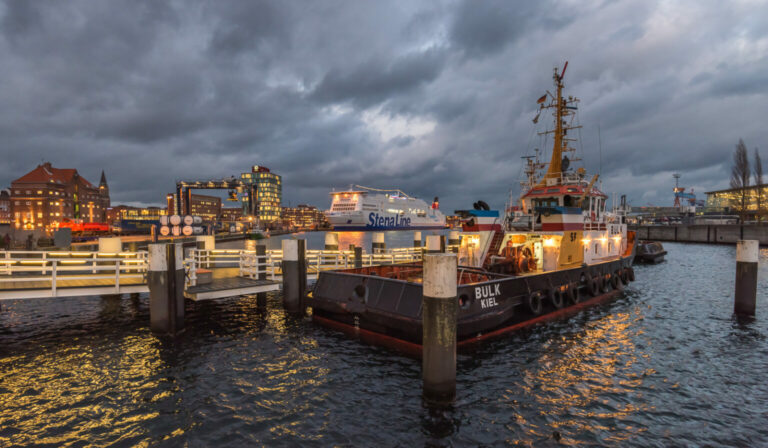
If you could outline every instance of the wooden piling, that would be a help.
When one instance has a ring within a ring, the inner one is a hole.
[[[452,401],[455,397],[456,379],[457,317],[458,313],[457,286],[457,258],[455,254],[427,254],[424,258],[422,311],[423,341],[422,373],[423,379],[423,394],[427,400],[440,402]]]
[[[735,291],[734,314],[741,316],[746,316],[751,317],[755,316],[759,247],[759,242],[756,240],[738,240],[736,248],[736,268]]]
[[[325,235],[325,250],[338,251],[339,249],[339,234],[334,232],[327,232]]]

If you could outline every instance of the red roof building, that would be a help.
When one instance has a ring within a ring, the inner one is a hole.
[[[109,190],[103,171],[98,188],[79,175],[76,169],[63,169],[52,167],[51,163],[44,163],[11,183],[10,194],[12,221],[15,229],[55,231],[62,221],[105,222],[106,212],[110,205]]]

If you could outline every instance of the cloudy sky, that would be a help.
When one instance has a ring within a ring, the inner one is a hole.
[[[551,146],[536,135],[548,121],[532,124],[537,98],[552,87],[552,68],[570,61],[565,78],[567,93],[580,97],[581,144],[575,144],[589,172],[602,171],[603,190],[627,194],[634,205],[671,205],[672,172],[681,172],[683,184],[700,192],[727,186],[732,149],[740,138],[768,158],[768,3],[761,1],[488,1],[174,1],[0,1],[0,188],[45,160],[59,167],[73,167],[93,182],[105,169],[115,203],[161,204],[177,179],[206,179],[235,175],[258,163],[284,176],[284,203],[328,206],[328,191],[354,183],[376,187],[398,187],[422,197],[440,196],[443,210],[467,207],[479,199],[502,208],[510,190],[519,191],[523,155]]]

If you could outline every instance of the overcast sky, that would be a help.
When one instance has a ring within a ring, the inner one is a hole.
[[[550,120],[532,124],[537,98],[552,87],[552,69],[569,60],[565,93],[580,97],[581,144],[575,144],[589,172],[602,171],[603,190],[628,195],[633,205],[672,205],[673,171],[682,173],[682,184],[700,192],[727,187],[733,147],[742,137],[750,151],[759,146],[768,160],[768,1],[755,1],[433,1],[125,1],[0,1],[0,188],[46,160],[61,168],[74,168],[94,183],[105,169],[114,203],[161,204],[177,179],[205,179],[236,175],[258,163],[284,176],[283,204],[311,203],[327,209],[329,190],[353,183],[382,188],[394,187],[427,199],[440,195],[443,211],[470,207],[478,198],[502,208],[510,189],[518,193],[523,155],[552,145],[536,136]]]

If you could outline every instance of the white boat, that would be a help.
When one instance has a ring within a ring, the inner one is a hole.
[[[440,212],[437,196],[431,205],[420,199],[411,197],[400,190],[386,190],[376,189],[355,185],[344,191],[335,191],[331,192],[332,201],[330,209],[324,212],[334,230],[364,231],[375,230],[420,230],[445,228],[446,224],[445,216]]]

